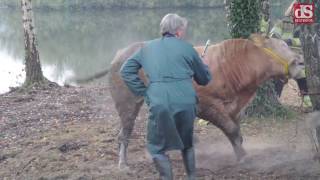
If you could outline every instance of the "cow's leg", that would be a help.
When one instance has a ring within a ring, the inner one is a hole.
[[[121,123],[120,124],[120,131],[118,136],[119,148],[119,164],[118,164],[120,169],[126,167],[127,165],[127,149],[129,141],[129,139],[133,130],[135,120],[143,103],[143,99],[141,97],[139,100],[132,102],[129,101],[124,105],[118,107],[117,110],[119,114]]]
[[[119,151],[119,160],[118,164],[120,169],[127,167],[127,149],[129,141],[129,139],[133,130],[135,120],[143,103],[143,98],[141,97],[134,96],[125,86],[122,82],[122,81],[117,82],[115,77],[111,80],[112,84],[110,90],[111,95],[114,101],[116,109],[119,115],[120,119],[120,131],[118,135]]]
[[[120,106],[115,105],[120,117],[120,131],[118,136],[119,150],[119,164],[118,164],[120,169],[127,167],[127,151],[129,140],[130,137],[134,127],[135,120],[143,103],[143,99],[141,98],[136,98],[136,97],[132,99],[126,99],[128,100],[125,104],[121,104]]]
[[[243,142],[243,137],[241,132],[240,121],[242,117],[244,114],[242,114],[242,112],[238,114],[239,115],[234,118],[231,117],[231,118],[236,125],[239,129],[239,136],[241,137],[240,140],[241,146]]]
[[[232,145],[233,149],[238,161],[240,161],[246,154],[246,153],[242,146],[243,139],[241,135],[240,128],[239,124],[234,122],[230,116],[221,109],[216,108],[219,106],[213,106],[209,104],[207,105],[203,103],[202,102],[199,106],[199,117],[209,121],[213,123],[216,126],[221,129],[228,138]]]

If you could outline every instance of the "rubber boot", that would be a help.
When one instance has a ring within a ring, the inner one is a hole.
[[[195,154],[193,146],[192,148],[189,148],[182,151],[182,155],[185,168],[187,175],[187,179],[190,180],[195,180],[196,178],[196,174],[195,170],[196,172],[195,163]]]
[[[160,175],[160,179],[163,180],[173,180],[173,176],[171,164],[168,156],[163,154],[158,154],[160,155],[154,155],[153,157],[153,161]]]

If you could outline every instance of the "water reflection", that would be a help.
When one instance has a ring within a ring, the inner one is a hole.
[[[73,77],[85,77],[108,67],[117,50],[137,41],[143,41],[159,37],[159,23],[161,18],[166,14],[170,12],[175,12],[189,19],[188,41],[196,45],[204,44],[208,38],[213,42],[220,41],[229,37],[226,23],[225,14],[223,9],[164,9],[160,10],[119,10],[115,11],[111,10],[99,11],[70,11],[66,10],[56,11],[35,11],[35,20],[41,61],[45,76],[49,79],[61,84],[67,79]],[[1,9],[0,14],[0,61],[2,65],[0,75],[0,93],[7,91],[9,86],[15,86],[21,84],[24,78],[23,67],[24,50],[23,43],[23,32],[21,22],[21,13],[18,7],[16,10]]]
[[[24,66],[23,65],[20,61],[15,61],[17,60],[12,57],[14,56],[9,55],[8,52],[2,51],[0,51],[0,58],[1,62],[0,71],[0,79],[1,83],[0,88],[0,93],[3,93],[8,91],[9,89],[9,87],[13,87],[21,85],[21,82],[22,84],[25,77],[25,75],[23,72],[22,74]]]
[[[14,87],[22,85],[25,79],[24,66],[23,61],[19,59],[15,59],[14,60],[13,55],[9,55],[8,52],[2,51],[0,51],[0,57],[2,64],[0,67],[0,79],[1,83],[0,88],[0,94],[8,91],[11,89],[8,87]],[[65,68],[61,71],[57,69],[57,66],[43,64],[42,67],[45,78],[46,77],[51,81],[53,81],[59,84],[59,85],[63,85],[65,81],[66,82],[74,77],[74,73],[71,69],[64,67]],[[58,73],[61,72],[63,73]]]
[[[61,83],[72,76],[79,77],[83,77],[103,69],[107,68],[117,50],[137,41],[143,41],[159,37],[159,24],[161,17],[170,12],[176,12],[189,19],[190,28],[188,32],[189,37],[188,41],[195,44],[204,44],[209,37],[212,41],[219,41],[228,37],[227,27],[225,21],[223,9],[217,10],[196,10],[188,9],[182,10],[166,9],[164,10],[129,10],[87,11],[83,12],[77,11],[48,11],[50,12],[38,11],[35,12],[35,20],[39,46],[40,56],[45,76],[59,83]],[[0,51],[2,54],[0,61],[5,64],[6,68],[1,73],[1,92],[8,90],[8,86],[20,85],[24,77],[22,61],[24,55],[23,46],[23,40],[21,22],[21,14],[18,8],[17,10],[1,10],[0,15],[1,19],[0,24]],[[20,74],[19,78],[15,77]],[[11,75],[7,72],[11,71]]]

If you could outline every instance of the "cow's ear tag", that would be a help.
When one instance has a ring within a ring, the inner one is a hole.
[[[264,40],[265,40],[263,36],[256,34],[252,34],[250,37],[250,38],[254,43],[256,46],[261,47],[264,45]]]

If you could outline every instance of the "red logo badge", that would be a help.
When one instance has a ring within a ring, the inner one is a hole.
[[[296,24],[310,24],[315,22],[315,15],[314,10],[315,8],[314,3],[295,3],[293,7],[294,12],[293,13],[293,22]]]

